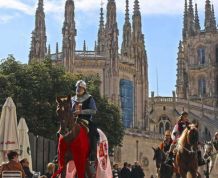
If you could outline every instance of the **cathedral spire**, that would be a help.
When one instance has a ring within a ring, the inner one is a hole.
[[[30,49],[29,59],[29,63],[34,62],[32,61],[40,62],[43,60],[44,60],[46,53],[47,49],[46,48],[46,39],[47,41],[46,32],[45,19],[45,15],[43,5],[43,0],[39,0],[38,3],[38,5],[35,16],[35,28],[32,33],[31,50]]]
[[[51,51],[50,44],[48,46],[48,53],[47,53],[49,57],[51,55]]]
[[[145,96],[146,95],[147,97],[148,93],[148,79],[147,56],[145,48],[144,40],[144,36],[142,32],[141,12],[140,11],[139,2],[140,1],[136,0],[134,2],[134,8],[133,12],[132,21],[131,50],[131,59],[134,60],[134,66],[136,74],[135,75],[135,79],[134,87],[139,91],[137,92],[136,93],[135,102],[143,101],[143,104],[147,106],[148,102]],[[143,114],[134,116],[137,118],[137,117],[146,118],[146,114],[144,112]],[[143,120],[145,126],[146,125],[147,125],[147,119]],[[141,111],[137,110],[136,112],[138,113]],[[136,128],[139,125],[135,124]],[[142,94],[144,91],[145,95]],[[135,120],[136,123],[139,121]]]
[[[212,5],[212,15],[211,19],[212,31],[215,32],[217,31],[216,26],[216,19],[214,9],[213,3]]]
[[[185,0],[184,11],[184,15],[183,19],[184,17],[183,22],[183,38],[184,40],[187,36],[188,24],[188,13],[187,0]]]
[[[119,35],[116,18],[116,4],[114,0],[108,0],[107,9],[107,20],[105,28],[107,44],[107,54],[110,60],[111,60],[110,65],[111,63],[111,69],[113,69],[113,71],[118,71],[118,35]]]
[[[64,66],[67,71],[73,71],[75,54],[75,48],[76,44],[75,39],[76,33],[74,11],[75,7],[74,6],[74,1],[72,0],[67,0],[65,6],[65,17],[64,24],[62,29],[63,39],[63,60]]]
[[[58,60],[58,56],[59,50],[58,42],[56,42],[56,60]]]
[[[98,43],[96,48],[97,50],[97,54],[103,54],[101,53],[105,52],[105,35],[104,20],[103,6],[103,2],[101,2],[100,15],[99,29],[98,32]]]
[[[136,0],[134,2],[134,14],[136,14],[140,13],[139,2],[140,1]]]
[[[177,75],[176,88],[177,96],[180,98],[186,98],[186,86],[185,69],[185,65],[184,52],[184,48],[181,40],[179,43],[178,51],[179,49],[178,53],[177,62]]]
[[[130,18],[129,17],[129,0],[126,0],[126,9],[125,18],[125,22],[129,22]]]
[[[197,4],[195,4],[195,29],[196,33],[200,33],[200,23],[199,19],[198,12]]]
[[[132,23],[133,29],[133,40],[136,41],[140,39],[141,39],[142,32],[141,31],[142,26],[141,23],[141,14],[139,8],[139,2],[140,1],[136,0],[134,2],[134,9],[132,19],[133,23],[132,21],[133,25]]]
[[[195,33],[194,17],[194,13],[193,4],[192,0],[189,0],[188,12],[187,23],[187,31],[189,36],[193,36]]]
[[[83,51],[85,54],[86,50],[86,41],[84,39],[83,47]]]
[[[126,6],[125,21],[123,28],[123,40],[121,49],[121,53],[123,56],[127,56],[130,57],[131,45],[131,24],[129,20],[130,20],[129,17],[129,0],[126,0]]]
[[[206,0],[205,7],[205,31],[208,32],[214,32],[216,29],[216,25],[214,26],[213,14],[210,0]]]
[[[139,2],[140,1],[136,0],[134,2],[134,9],[132,19],[132,43],[139,45],[141,45],[144,40],[143,37],[144,37],[142,33],[142,27],[141,18],[141,14],[139,6]],[[134,52],[131,54],[135,55]]]
[[[134,12],[132,18],[132,30],[133,28],[132,35],[132,44],[131,53],[132,57],[135,61],[135,66],[138,72],[138,76],[142,75],[142,69],[141,67],[143,66],[144,60],[147,60],[145,54],[146,54],[144,42],[144,36],[142,33],[141,17],[141,13],[139,8],[139,4],[138,0],[135,0],[134,5]]]

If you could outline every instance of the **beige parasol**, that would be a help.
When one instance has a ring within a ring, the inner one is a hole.
[[[24,159],[25,157],[29,162],[29,166],[31,170],[32,168],[32,161],[30,145],[28,132],[29,130],[27,126],[26,122],[24,118],[22,118],[19,120],[18,129],[18,133],[20,149],[20,160]]]
[[[6,153],[10,150],[19,150],[19,144],[17,126],[17,122],[16,107],[11,97],[7,97],[6,101],[3,106],[0,121],[0,163],[7,161]]]

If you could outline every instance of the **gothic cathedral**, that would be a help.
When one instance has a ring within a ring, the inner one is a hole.
[[[106,97],[111,101],[121,107],[123,124],[127,128],[135,128],[146,129],[148,126],[147,115],[146,117],[148,102],[148,74],[147,57],[142,30],[141,14],[138,0],[134,0],[134,9],[132,17],[132,23],[130,22],[129,5],[129,0],[126,0],[125,22],[123,28],[123,37],[121,49],[119,54],[118,38],[119,32],[116,17],[116,4],[115,0],[108,0],[107,5],[107,10],[106,23],[104,23],[104,15],[102,6],[100,9],[100,20],[96,43],[94,50],[90,51],[86,50],[85,42],[82,50],[77,50],[75,38],[77,34],[75,18],[75,8],[73,0],[66,0],[65,9],[65,16],[62,31],[63,38],[62,45],[62,50],[60,53],[58,49],[58,43],[56,46],[56,53],[51,55],[50,46],[46,47],[46,34],[45,15],[43,7],[43,0],[39,0],[35,20],[35,28],[32,33],[32,37],[31,48],[29,56],[29,63],[34,61],[41,62],[47,54],[49,55],[54,63],[59,64],[64,66],[65,70],[74,73],[80,73],[86,75],[98,75],[101,80],[100,90],[102,95]]]

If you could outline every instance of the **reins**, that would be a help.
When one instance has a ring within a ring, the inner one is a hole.
[[[181,148],[185,150],[190,154],[198,153],[197,152],[197,150],[193,150],[193,149],[192,145],[188,144],[191,146],[191,149],[189,149],[182,145],[178,143],[179,146],[181,146]]]

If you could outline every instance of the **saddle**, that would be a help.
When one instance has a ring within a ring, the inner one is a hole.
[[[72,124],[68,123],[69,124],[67,128],[65,125],[61,127],[58,133],[59,134],[60,134],[65,138],[63,139],[67,142],[71,142],[74,139],[75,135],[75,131],[73,131],[74,127],[73,129]],[[89,128],[88,124],[89,125],[88,121],[83,119],[79,119],[78,122],[79,126],[84,127],[87,132],[88,134],[89,132]],[[76,130],[79,131],[79,127],[78,127],[74,129],[78,129]]]

